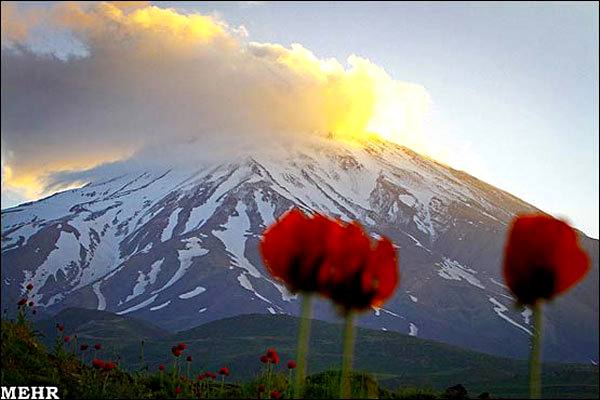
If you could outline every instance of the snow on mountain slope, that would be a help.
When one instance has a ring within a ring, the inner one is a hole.
[[[358,323],[379,329],[395,330],[503,355],[525,356],[530,328],[528,314],[513,307],[513,300],[501,282],[501,256],[507,225],[516,213],[537,211],[533,206],[461,172],[451,169],[395,144],[372,140],[358,144],[320,138],[298,147],[275,147],[227,162],[132,171],[92,182],[85,187],[59,193],[45,199],[2,211],[2,307],[12,309],[28,282],[33,282],[35,302],[49,314],[72,305],[108,310],[151,320],[170,329],[183,329],[216,319],[243,313],[298,313],[297,299],[266,274],[257,249],[262,230],[293,205],[346,219],[358,219],[374,235],[388,235],[399,247],[402,279],[401,288],[385,308],[363,316]],[[571,293],[550,306],[547,315],[547,356],[559,360],[588,361],[598,359],[598,241],[581,236],[593,260],[593,270],[588,279]],[[321,301],[314,312],[318,318],[335,319],[335,312]]]

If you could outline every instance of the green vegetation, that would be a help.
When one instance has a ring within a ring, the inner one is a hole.
[[[259,384],[278,390],[287,398],[289,373],[285,367],[286,361],[294,357],[298,319],[280,315],[246,315],[212,322],[187,331],[171,334],[144,322],[104,312],[76,309],[62,311],[53,319],[36,324],[37,334],[26,323],[2,322],[2,385],[37,384],[54,384],[60,387],[64,397],[95,398],[174,398],[176,387],[182,388],[179,397],[258,397]],[[527,361],[497,357],[392,332],[358,329],[355,362],[355,373],[352,378],[352,396],[363,398],[437,398],[445,395],[445,389],[461,383],[473,398],[486,391],[494,397],[525,397],[528,392]],[[305,398],[333,398],[339,394],[339,368],[341,361],[340,325],[313,320],[309,357],[309,370]],[[598,396],[598,368],[590,365],[572,364],[545,364],[543,369],[544,397],[567,398],[593,398]],[[88,350],[83,363],[79,345],[102,343],[96,356],[108,360],[119,360],[119,367],[107,373],[90,367],[93,349]],[[276,347],[282,362],[270,374],[258,359],[268,347]],[[230,367],[231,374],[222,385],[221,378],[196,382],[196,376],[203,371],[216,371],[223,366]],[[181,341],[189,346],[178,359],[179,373],[173,373],[174,359],[170,349]],[[65,346],[62,341],[62,334],[78,337]],[[56,322],[64,323],[65,331],[61,333],[56,330]],[[161,374],[158,370],[159,363],[167,367]],[[188,366],[185,358],[189,355],[194,359]]]

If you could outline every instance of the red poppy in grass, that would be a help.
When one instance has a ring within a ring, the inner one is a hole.
[[[182,352],[177,346],[173,346],[171,350],[172,354],[176,357],[178,357],[180,356]]]
[[[203,374],[199,374],[197,377],[198,382],[199,381],[203,381],[206,377],[206,375],[204,372]]]
[[[185,350],[187,347],[188,346],[184,343],[179,343],[177,346],[177,348],[181,351]]]
[[[80,349],[81,351],[85,351],[90,347],[86,344],[82,344],[80,345]]]
[[[289,360],[287,364],[287,368],[290,369],[295,369],[297,365],[295,361],[293,360]]]
[[[579,245],[577,233],[565,222],[546,215],[534,214],[521,216],[514,219],[510,229],[504,255],[504,265],[503,270],[505,282],[520,303],[524,305],[533,305],[539,300],[549,300],[569,289],[582,279],[590,269],[590,263],[589,258]]]
[[[275,390],[271,392],[270,397],[272,399],[280,399],[281,397],[281,393],[279,391]]]
[[[390,240],[383,237],[373,245],[370,238],[358,223],[354,222],[348,224],[338,223],[334,225],[327,238],[327,256],[322,267],[319,272],[319,285],[321,292],[348,311],[353,309],[362,310],[375,306],[379,306],[393,294],[399,282],[399,274],[396,252]]]
[[[162,364],[161,363],[158,367],[159,371],[163,371],[165,370],[165,366]]]
[[[268,360],[268,362],[275,364],[278,364],[280,360],[280,358],[275,348],[268,348],[266,352],[266,356]]]
[[[269,357],[268,359],[267,355],[262,355],[260,358],[261,363],[265,364],[269,362]]]
[[[218,374],[226,376],[229,376],[230,372],[230,369],[227,367],[222,367],[218,372]]]
[[[216,380],[217,376],[215,373],[208,371],[210,372],[207,372],[208,377],[209,377],[214,380],[215,378]]]
[[[70,335],[69,337],[68,335],[64,337],[64,342],[66,343],[70,342],[70,338],[71,340]]]
[[[57,330],[61,332],[65,331],[64,330],[64,324],[57,323],[56,326]]]
[[[187,356],[186,361],[188,362],[192,362],[193,358],[192,360],[192,356]]]
[[[95,358],[92,361],[92,366],[96,369],[103,369],[105,364],[103,360]]]
[[[101,350],[102,347],[101,344],[97,343],[94,345],[95,350]]]
[[[105,371],[109,371],[115,368],[116,368],[116,364],[114,362],[110,361],[105,363],[102,369]]]
[[[261,393],[265,392],[266,388],[264,384],[260,384],[258,387],[258,392]]]
[[[180,394],[182,392],[182,388],[178,386],[175,388],[175,394]]]
[[[335,222],[319,214],[309,217],[295,207],[283,215],[264,232],[260,244],[261,253],[265,264],[272,276],[284,283],[291,292],[314,292],[318,290],[317,276],[325,255],[325,239],[331,226]]]
[[[27,298],[22,298],[22,300],[21,298],[17,304],[19,306],[25,306],[23,305],[27,304]]]
[[[31,283],[29,283],[26,287],[27,290],[30,291],[33,289],[33,284]]]

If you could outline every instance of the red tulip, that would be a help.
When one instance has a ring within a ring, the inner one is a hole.
[[[269,362],[269,358],[265,355],[263,355],[260,357],[260,361],[264,364]]]
[[[181,351],[185,350],[187,347],[188,346],[184,343],[179,343],[177,346],[177,348]]]
[[[105,364],[103,360],[95,358],[92,361],[92,366],[96,369],[103,369]]]
[[[186,360],[188,361],[186,362],[192,362],[192,356],[187,356]]]
[[[287,364],[287,368],[290,369],[295,369],[297,365],[295,361],[293,360],[289,360]]]
[[[279,391],[275,390],[271,392],[270,397],[272,399],[280,399],[281,397],[281,393]]]
[[[505,248],[503,273],[507,285],[521,304],[531,305],[542,299],[549,300],[569,289],[582,279],[590,269],[590,263],[589,258],[579,245],[577,233],[568,225],[564,222],[549,216],[539,214],[521,216],[517,217],[513,222],[508,235],[508,240]]]
[[[158,367],[158,368],[160,371],[164,371],[165,370],[165,366],[162,364],[161,363]]]
[[[222,367],[218,372],[218,374],[226,376],[229,376],[230,372],[229,368],[227,367]]]
[[[175,389],[175,394],[177,395],[181,393],[182,392],[182,388],[178,386]]]
[[[94,345],[95,350],[101,350],[102,347],[101,344],[97,343]]]
[[[30,291],[33,289],[33,284],[31,283],[29,283],[26,287],[27,290]]]
[[[65,331],[64,330],[64,324],[61,324],[57,323],[56,326],[57,330],[61,332]]]
[[[260,244],[260,248],[263,260],[271,275],[285,284],[291,292],[314,292],[318,290],[317,276],[325,255],[326,238],[331,227],[335,222],[319,214],[309,217],[299,210],[295,208],[282,216],[264,232]]]
[[[23,305],[27,304],[27,298],[22,298],[22,300],[21,298],[17,304],[19,306],[25,306]]]
[[[70,342],[70,335],[69,337],[68,335],[64,337],[64,342],[66,343]]]
[[[347,224],[336,223],[327,238],[327,253],[323,266],[319,272],[319,285],[321,292],[348,311],[352,309],[362,310],[375,306],[379,306],[392,295],[399,281],[399,274],[396,253],[392,243],[386,238],[380,238],[373,247],[370,239],[360,225],[356,222]]]
[[[80,346],[80,350],[82,351],[86,351],[87,350],[89,346],[86,344],[81,344]]]

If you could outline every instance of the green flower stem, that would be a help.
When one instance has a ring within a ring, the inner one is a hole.
[[[532,306],[533,326],[533,334],[531,338],[531,350],[529,363],[530,371],[530,399],[541,399],[541,355],[542,333],[542,313],[540,301],[538,301]]]
[[[342,370],[340,390],[340,399],[349,399],[351,395],[350,373],[352,368],[353,355],[355,339],[354,322],[354,314],[350,309],[346,313],[344,331],[343,355]]]
[[[305,377],[307,364],[307,357],[309,342],[309,337],[311,325],[312,297],[310,294],[302,294],[301,315],[298,339],[297,353],[296,357],[297,363],[297,368],[293,390],[293,398],[297,399],[302,396]]]

